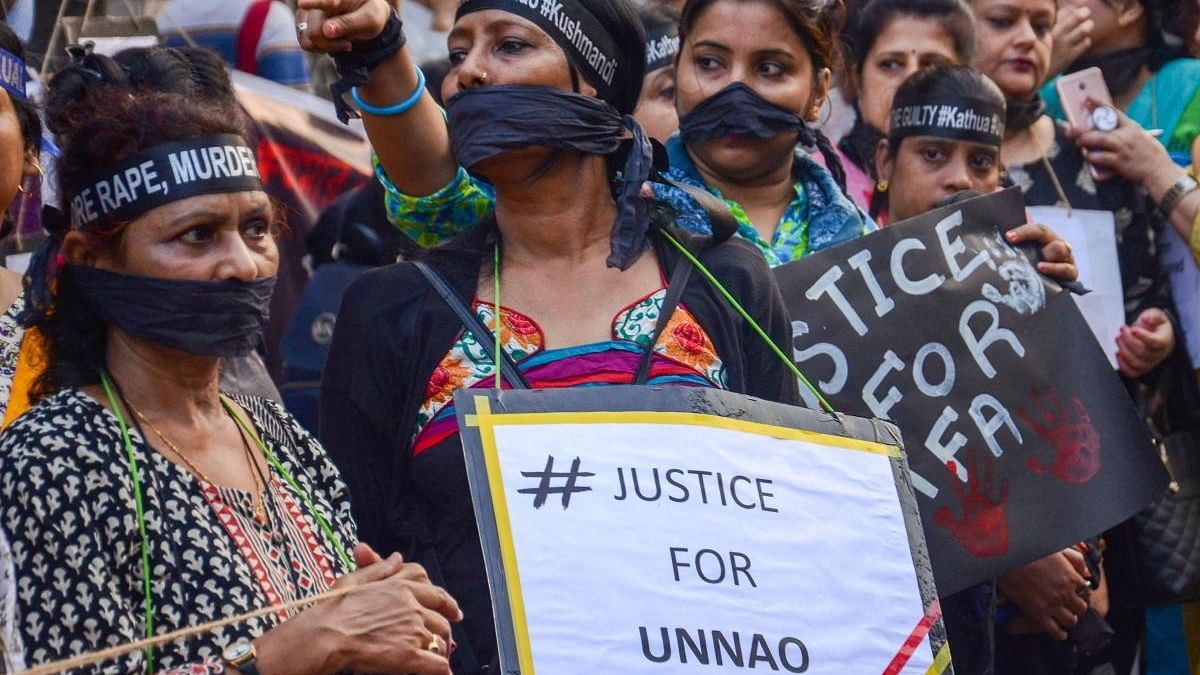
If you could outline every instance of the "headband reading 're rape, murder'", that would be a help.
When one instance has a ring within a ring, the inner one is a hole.
[[[906,138],[916,136],[940,137],[973,142],[1000,148],[1003,139],[1005,123],[1005,108],[993,102],[977,98],[960,97],[937,102],[910,102],[897,100],[892,108],[888,138],[894,144]]]
[[[19,57],[4,49],[0,49],[0,85],[13,96],[21,100],[26,100],[27,96],[26,91],[27,74],[25,62]]]
[[[69,205],[71,229],[79,229],[98,224],[108,224],[130,221],[159,206],[198,195],[263,190],[254,150],[238,135],[226,134],[206,136],[155,146],[126,160],[83,183],[83,187],[65,201]]]
[[[584,5],[574,0],[463,0],[456,15],[460,17],[477,11],[493,9],[505,11],[529,20],[548,34],[568,55],[574,65],[585,72],[584,78],[596,88],[602,100],[617,101],[613,85],[619,62],[617,45],[607,30]]]

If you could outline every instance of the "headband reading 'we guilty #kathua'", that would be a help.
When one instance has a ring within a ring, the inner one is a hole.
[[[946,138],[978,143],[999,148],[1003,139],[1005,123],[1005,111],[1003,106],[987,100],[968,97],[954,97],[941,100],[907,101],[897,100],[892,107],[888,138],[891,143],[897,143],[905,138],[917,136]]]
[[[263,190],[254,150],[239,135],[223,134],[206,136],[155,146],[97,174],[66,199],[70,212],[70,228],[81,229],[100,224],[111,224],[133,220],[159,206],[198,195]]]

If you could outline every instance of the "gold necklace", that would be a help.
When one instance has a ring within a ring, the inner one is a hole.
[[[139,411],[130,407],[134,414],[154,432],[156,436],[166,444],[183,462],[188,468],[202,480],[209,484],[214,484],[187,456],[184,452],[147,418]],[[263,487],[260,483],[253,464],[253,456],[247,452],[247,463],[255,488],[253,492],[253,504],[254,518],[260,525],[266,523],[266,509],[262,494]]]

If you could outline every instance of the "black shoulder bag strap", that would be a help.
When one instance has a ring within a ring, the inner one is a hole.
[[[496,355],[493,334],[457,294],[441,275],[426,262],[416,259],[413,263],[425,277],[463,324],[466,329],[474,335],[481,347],[493,362],[499,366],[502,377],[514,388],[529,389],[530,385],[506,351]],[[496,311],[497,322],[501,320],[500,315],[501,310],[497,306]]]
[[[640,385],[645,384],[648,378],[655,347],[680,301],[689,279],[694,265],[684,256],[680,257],[669,279],[667,290],[654,331],[651,336],[649,345],[643,354],[632,384]]]

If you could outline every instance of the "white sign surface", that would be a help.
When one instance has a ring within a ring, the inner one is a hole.
[[[1072,247],[1079,272],[1079,280],[1092,292],[1086,295],[1073,297],[1111,363],[1116,368],[1116,341],[1119,328],[1125,324],[1124,298],[1117,252],[1115,224],[1113,214],[1107,211],[1073,209],[1069,216],[1066,208],[1039,206],[1027,208],[1033,221],[1048,226],[1064,238]]]
[[[737,422],[713,416],[673,413],[576,413],[560,415],[490,415],[482,430],[489,475],[523,673],[689,673],[739,669],[786,673],[927,673],[936,661],[925,634],[928,628],[892,466],[893,447],[845,438]],[[947,656],[930,672],[943,672]]]

